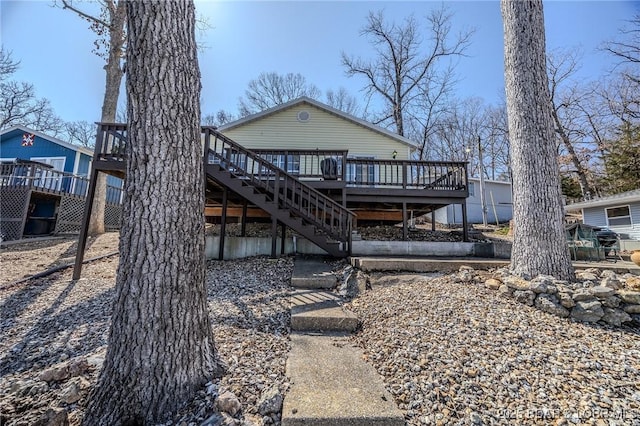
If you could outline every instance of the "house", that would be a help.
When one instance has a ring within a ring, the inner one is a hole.
[[[513,217],[512,186],[510,182],[490,180],[484,180],[485,203],[487,216],[487,220],[488,224],[503,223],[510,221]],[[469,196],[466,203],[468,222],[477,224],[483,222],[482,198],[480,192],[480,178],[468,178]],[[435,211],[436,222],[451,225],[457,225],[462,223],[462,215],[461,206],[457,204],[452,204]]]
[[[434,209],[434,202],[439,206],[465,202],[455,190],[463,190],[466,196],[466,167],[465,163],[425,162],[413,160],[418,148],[412,141],[388,130],[343,112],[313,99],[302,97],[221,126],[218,131],[233,140],[295,176],[302,181],[334,199],[356,213],[358,224],[367,221],[403,222],[403,214],[418,215]],[[333,176],[327,176],[321,168],[328,163],[335,166]],[[434,189],[437,193],[427,193],[413,190],[419,187],[426,189]],[[219,209],[209,208],[209,212],[218,217]],[[454,181],[462,183],[460,187],[448,188]],[[454,193],[446,193],[447,189],[454,189]],[[444,200],[448,195],[455,198]]]
[[[571,204],[564,207],[567,212],[581,212],[583,224],[610,229],[619,235],[621,242],[621,249],[625,250],[640,249],[640,189],[633,190],[610,196],[598,198]]]
[[[70,144],[59,139],[23,126],[15,126],[0,131],[0,160],[1,164],[0,185],[2,192],[0,230],[3,239],[17,239],[24,235],[45,234],[53,232],[71,232],[79,229],[92,161],[92,151],[86,148]],[[109,213],[108,228],[118,227],[119,214],[112,213],[113,207],[121,203],[123,181],[115,177],[107,177],[107,198]]]
[[[279,238],[280,251],[284,253],[286,229],[291,229],[302,238],[333,256],[344,257],[351,253],[353,232],[362,221],[403,222],[403,239],[408,240],[408,221],[411,214],[422,215],[451,204],[465,205],[468,194],[466,162],[420,161],[411,159],[416,148],[410,140],[314,100],[303,97],[217,128],[205,125],[200,129],[206,181],[206,200],[205,217],[220,224],[218,259],[224,259],[226,221],[235,219],[241,222],[240,236],[244,237],[247,219],[271,221],[271,255],[275,257]],[[102,123],[98,127],[93,163],[94,170],[120,177],[126,176],[128,130],[126,124]],[[79,277],[89,220],[85,214],[80,234],[78,255],[74,277]],[[463,239],[468,240],[466,219],[463,215]],[[87,199],[92,200],[94,195],[90,189]]]

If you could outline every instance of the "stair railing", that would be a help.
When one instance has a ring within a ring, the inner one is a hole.
[[[291,210],[298,216],[306,220],[331,237],[347,244],[350,248],[352,228],[355,214],[330,198],[300,181],[294,176],[215,130],[211,127],[203,127],[205,143],[205,164],[218,164],[237,178],[246,180],[251,185],[260,189],[270,197],[272,201],[277,203],[278,208]]]

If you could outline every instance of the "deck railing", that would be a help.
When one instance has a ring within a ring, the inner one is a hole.
[[[395,187],[405,189],[446,190],[453,191],[465,190],[467,186],[467,170],[465,162],[441,162],[398,160],[356,159],[348,158],[346,162],[346,185],[354,186]]]
[[[26,188],[40,192],[58,195],[74,195],[80,197],[86,197],[89,184],[88,178],[56,170],[46,166],[32,163],[15,163],[13,164],[4,164],[0,165],[0,187],[5,188]],[[107,185],[107,202],[118,204],[122,203],[122,189],[111,185]]]
[[[100,123],[98,126],[98,130],[94,152],[94,161],[125,161],[125,148],[127,140],[127,128],[126,124],[116,123]]]
[[[345,169],[343,165],[348,153],[346,150],[285,150],[253,149],[252,151],[278,167],[299,178],[315,178],[322,177],[326,179],[345,180]]]

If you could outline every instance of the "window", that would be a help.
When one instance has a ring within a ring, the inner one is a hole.
[[[346,172],[346,178],[348,182],[353,182],[357,185],[374,185],[376,181],[376,170],[374,164],[364,164],[358,163],[356,164],[352,163],[348,165]],[[374,157],[356,156],[358,157],[351,157],[355,159],[372,160],[376,159]]]
[[[609,226],[624,226],[631,225],[630,207],[628,206],[619,206],[605,209],[607,220]]]
[[[268,154],[262,156],[265,160],[273,164],[277,167],[286,171],[291,174],[300,174],[300,155]]]
[[[475,196],[475,184],[473,182],[469,182],[468,185],[469,196],[471,197]]]

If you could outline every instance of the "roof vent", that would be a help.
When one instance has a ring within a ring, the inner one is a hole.
[[[304,110],[303,111],[299,111],[297,115],[297,120],[301,122],[305,122],[309,121],[310,117],[310,113],[308,111]]]

